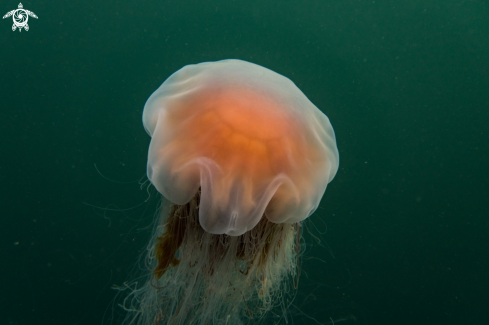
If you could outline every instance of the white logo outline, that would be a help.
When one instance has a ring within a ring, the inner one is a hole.
[[[38,17],[34,12],[24,9],[22,3],[19,3],[18,8],[10,11],[4,15],[2,19],[3,19],[10,17],[11,15],[13,20],[12,31],[16,31],[17,27],[20,33],[23,27],[27,32],[29,29],[29,25],[27,24],[29,15],[30,16],[37,19],[38,19]]]

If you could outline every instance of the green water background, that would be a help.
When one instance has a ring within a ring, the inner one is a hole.
[[[489,324],[488,200],[489,44],[489,5],[487,1],[438,0],[333,1],[321,0],[286,1],[89,1],[23,1],[24,8],[35,12],[40,19],[29,18],[30,31],[11,32],[12,18],[0,20],[0,277],[0,324],[102,324],[119,323],[121,313],[110,287],[128,280],[149,238],[156,197],[144,204],[149,194],[136,183],[144,174],[149,138],[142,127],[141,116],[145,100],[172,73],[186,64],[233,58],[254,62],[289,77],[332,121],[340,153],[340,168],[315,215],[310,218],[305,235],[308,245],[303,261],[299,292],[289,312],[289,324],[326,324],[333,319],[339,324]],[[17,7],[16,1],[0,1],[1,15]],[[84,203],[107,208],[136,208],[122,212],[94,209]],[[94,163],[104,176],[125,184],[108,181],[97,172]],[[312,234],[322,239],[318,245]]]

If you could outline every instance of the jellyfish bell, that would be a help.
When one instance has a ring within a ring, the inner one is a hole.
[[[292,223],[304,220],[316,210],[328,184],[334,176],[338,167],[338,155],[334,133],[328,118],[287,78],[263,67],[241,60],[226,60],[186,66],[172,75],[151,96],[144,107],[143,122],[148,133],[152,138],[149,150],[147,173],[150,180],[160,193],[173,203],[181,205],[189,202],[201,187],[199,222],[205,231],[215,234],[241,235],[255,226],[264,214],[268,220],[277,223]]]
[[[154,324],[240,324],[261,317],[272,308],[276,298],[287,283],[286,278],[296,274],[301,222],[316,210],[328,184],[337,172],[339,161],[334,132],[328,118],[287,78],[261,66],[238,60],[225,60],[185,66],[172,75],[147,99],[143,114],[143,124],[151,139],[148,156],[147,176],[156,189],[171,203],[170,212],[162,212],[160,224],[154,231],[147,260],[151,272],[147,282],[143,287],[132,292],[128,310],[138,311],[136,315],[128,317],[128,323]]]

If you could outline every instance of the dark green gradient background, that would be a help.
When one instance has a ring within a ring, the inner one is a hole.
[[[195,1],[33,1],[23,2],[24,8],[35,12],[40,19],[29,18],[30,31],[11,32],[12,18],[0,20],[0,258],[0,324],[119,324],[122,314],[110,286],[129,280],[149,238],[156,197],[146,204],[147,192],[136,183],[144,175],[148,140],[140,119],[145,100],[169,75],[186,64],[232,58],[252,61],[289,77],[329,117],[336,132],[341,165],[318,210],[305,225],[306,250],[298,296],[289,311],[289,324],[326,324],[333,319],[339,325],[489,324],[488,200],[489,44],[489,5],[487,1],[438,0],[411,0]],[[0,15],[18,7],[18,2],[1,0]],[[111,208],[137,208],[121,212],[94,210],[84,203]],[[100,176],[93,164],[108,178],[129,184],[112,183]],[[319,245],[312,234],[321,238]]]

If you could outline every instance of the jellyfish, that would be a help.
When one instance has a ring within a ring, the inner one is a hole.
[[[143,283],[133,282],[131,293],[124,300],[123,307],[129,311],[125,324],[245,324],[258,322],[283,299],[285,293],[296,289],[302,224],[317,208],[328,184],[337,172],[339,160],[334,131],[328,118],[287,78],[264,67],[240,60],[231,59],[185,66],[170,76],[147,100],[143,113],[143,125],[151,138],[147,164],[147,177],[167,204],[163,204],[149,244],[146,258],[147,274]]]

